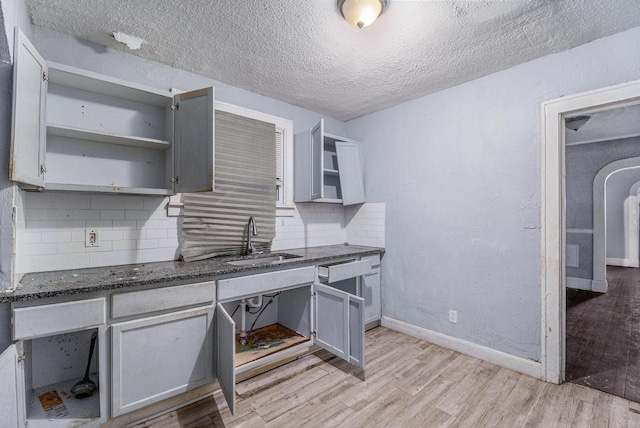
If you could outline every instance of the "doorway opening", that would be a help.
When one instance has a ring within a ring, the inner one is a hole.
[[[566,378],[566,314],[567,252],[566,179],[565,119],[582,115],[589,115],[613,109],[640,104],[640,80],[619,85],[548,101],[542,104],[542,221],[543,229],[541,246],[542,252],[541,279],[542,306],[542,367],[544,380],[556,383],[564,382]]]

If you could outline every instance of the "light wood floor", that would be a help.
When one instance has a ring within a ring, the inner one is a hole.
[[[518,373],[378,326],[367,333],[367,360],[366,377],[358,370],[351,370],[348,365],[322,352],[310,355],[237,385],[238,397],[235,417],[231,415],[220,393],[141,425],[154,428],[185,427],[308,427],[312,426],[369,427],[484,427],[489,426],[510,427],[640,427],[640,405],[622,398],[570,383],[559,385],[549,384]]]
[[[566,341],[566,379],[570,381],[635,401],[640,401],[640,269],[607,266],[608,292],[604,294],[578,290],[567,290]]]

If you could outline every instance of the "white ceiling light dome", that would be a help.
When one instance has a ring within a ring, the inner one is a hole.
[[[337,4],[340,11],[344,18],[351,24],[359,28],[365,27],[373,23],[384,11],[388,6],[390,0],[337,0]]]

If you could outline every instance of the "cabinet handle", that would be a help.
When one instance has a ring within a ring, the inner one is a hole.
[[[46,73],[47,72],[43,72],[42,77],[43,81],[48,81],[49,79]]]
[[[43,164],[42,166],[41,164],[40,169],[41,174],[45,174],[47,171],[46,167]]]
[[[177,183],[179,182],[179,178],[177,175],[176,177],[172,177],[170,180],[171,183]]]

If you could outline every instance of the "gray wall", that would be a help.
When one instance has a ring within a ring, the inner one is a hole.
[[[597,173],[608,164],[617,160],[633,157],[640,156],[640,137],[634,137],[588,144],[570,146],[566,148],[566,177],[567,195],[566,208],[568,229],[593,229],[593,182]],[[574,244],[579,245],[579,267],[567,267],[567,276],[579,278],[593,279],[593,235],[567,233],[567,244]]]
[[[540,271],[541,263],[541,118],[540,106],[542,101],[640,78],[640,27],[571,50],[552,55],[348,122],[349,136],[363,141],[365,148],[367,201],[386,203],[386,252],[383,262],[383,315],[528,359],[540,361],[541,319]],[[448,309],[458,310],[458,324],[448,323]]]

